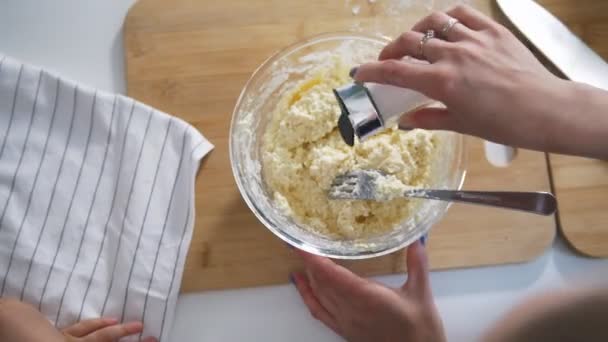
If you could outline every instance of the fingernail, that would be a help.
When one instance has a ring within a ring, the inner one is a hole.
[[[424,246],[426,245],[426,241],[428,236],[427,235],[426,233],[425,235],[423,235],[420,239],[420,243]]]
[[[354,67],[350,70],[349,75],[352,78],[354,78],[357,72],[358,68],[359,67]]]
[[[296,284],[294,275],[291,272],[288,277],[290,283],[294,285],[295,286]]]

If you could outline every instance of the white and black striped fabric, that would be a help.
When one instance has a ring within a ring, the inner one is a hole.
[[[62,327],[83,319],[105,316],[114,317],[123,321],[142,320],[145,327],[144,336],[151,335],[167,341],[194,222],[194,184],[199,162],[213,147],[197,130],[185,122],[126,97],[96,91],[0,54],[0,296],[16,297],[37,307],[57,326]]]

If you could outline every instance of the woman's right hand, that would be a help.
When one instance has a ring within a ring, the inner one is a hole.
[[[477,11],[467,6],[458,6],[445,13],[437,12],[425,18],[385,47],[379,57],[379,61],[362,65],[352,72],[356,81],[390,84],[416,90],[446,105],[446,109],[426,109],[404,116],[400,123],[401,127],[450,130],[477,136],[500,143],[539,150],[592,156],[607,159],[607,148],[600,148],[602,137],[608,136],[608,97],[607,93],[591,87],[560,79],[550,73],[516,37],[504,27]],[[459,21],[442,37],[430,39],[424,45],[420,57],[420,44],[424,31],[433,30],[439,35],[451,17]],[[406,56],[428,60],[428,64],[408,62]]]

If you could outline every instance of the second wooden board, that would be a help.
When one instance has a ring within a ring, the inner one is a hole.
[[[553,175],[553,182],[559,205],[560,229],[564,237],[573,249],[585,256],[608,258],[608,162],[604,161],[555,154],[550,156],[550,165]],[[543,5],[603,58],[608,61],[608,1],[596,0],[580,0],[575,2],[568,0],[538,0]],[[584,112],[579,113],[570,113],[584,120]]]

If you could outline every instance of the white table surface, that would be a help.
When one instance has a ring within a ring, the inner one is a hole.
[[[121,29],[126,12],[134,0],[0,0],[0,52],[22,60],[53,70],[73,79],[108,91],[124,93],[125,89],[122,38]],[[558,236],[551,249],[535,260],[525,264],[436,272],[432,272],[432,282],[435,295],[450,341],[473,341],[515,303],[532,294],[566,286],[578,286],[598,282],[608,283],[608,260],[591,260],[574,255]],[[287,285],[271,287],[228,291],[220,291],[180,295],[171,341],[337,341],[341,340],[319,323],[311,318],[293,287]],[[404,276],[387,276],[377,278],[386,284],[396,286],[404,280]]]

